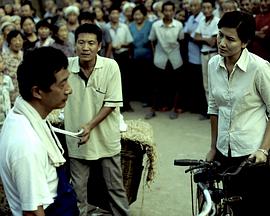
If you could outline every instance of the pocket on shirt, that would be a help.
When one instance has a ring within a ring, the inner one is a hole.
[[[100,88],[94,88],[94,101],[93,101],[96,105],[96,106],[99,110],[103,105],[106,93],[106,91]]]

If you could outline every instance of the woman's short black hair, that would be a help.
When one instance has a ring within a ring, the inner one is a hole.
[[[11,44],[11,40],[19,35],[21,35],[22,39],[24,39],[24,37],[22,33],[20,32],[22,31],[16,30],[12,30],[8,33],[7,38],[8,39],[6,39],[9,46]]]
[[[66,56],[61,50],[51,47],[41,47],[27,52],[24,57],[22,62],[19,66],[17,72],[17,77],[19,89],[20,94],[24,99],[28,101],[32,99],[32,87],[37,86],[45,92],[49,92],[52,84],[56,82],[55,74],[62,69],[66,69],[68,65],[68,61]]]
[[[236,29],[238,36],[243,43],[247,43],[253,39],[255,35],[256,27],[255,18],[254,20],[253,16],[247,13],[239,11],[231,11],[233,12],[228,12],[223,15],[218,24],[218,28],[220,29],[223,27],[232,28],[236,28]]]
[[[140,11],[145,17],[147,15],[147,11],[146,7],[142,4],[141,4],[137,5],[137,6],[133,8],[132,13],[132,17],[133,17],[135,12],[138,11]]]
[[[28,19],[32,20],[35,25],[35,22],[32,16],[27,16],[25,17],[21,17],[21,21],[20,24],[22,29],[24,22]]]
[[[75,40],[77,43],[78,36],[79,34],[84,33],[88,33],[95,34],[97,38],[98,43],[100,43],[102,40],[102,31],[97,25],[93,24],[90,24],[86,23],[81,25],[75,30]]]

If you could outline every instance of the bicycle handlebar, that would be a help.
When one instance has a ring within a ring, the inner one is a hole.
[[[201,160],[184,159],[176,159],[178,160],[174,160],[174,165],[177,166],[195,166],[208,163],[208,162]]]
[[[255,158],[248,158],[244,160],[237,168],[234,172],[229,172],[225,171],[220,175],[225,176],[233,176],[238,175],[245,166],[249,166],[253,164],[254,164],[255,160]]]

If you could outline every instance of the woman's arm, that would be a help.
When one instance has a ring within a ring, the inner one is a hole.
[[[218,115],[210,115],[211,129],[211,145],[210,150],[207,154],[206,159],[208,161],[212,161],[214,159],[216,152],[216,145],[218,133]]]

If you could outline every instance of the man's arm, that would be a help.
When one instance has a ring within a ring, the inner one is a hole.
[[[99,112],[90,122],[85,125],[84,125],[81,127],[85,130],[84,131],[80,139],[80,140],[79,144],[83,144],[87,142],[89,138],[91,130],[101,123],[115,108],[116,107],[102,107]]]
[[[194,39],[195,42],[205,44],[212,47],[216,46],[216,37],[218,36],[214,35],[212,37],[208,38],[201,37],[203,36],[199,33],[196,33]]]
[[[38,209],[35,211],[23,211],[23,216],[45,216],[45,212],[44,211],[43,206],[38,206]]]

